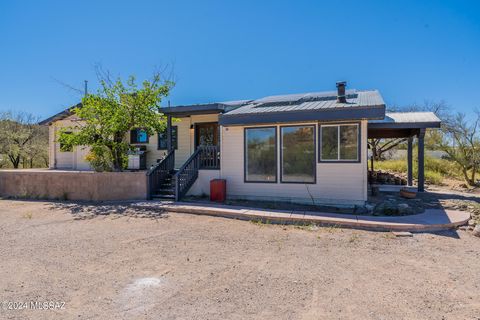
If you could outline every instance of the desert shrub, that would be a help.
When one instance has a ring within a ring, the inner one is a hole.
[[[99,172],[108,171],[112,171],[113,165],[113,160],[110,151],[104,146],[97,146],[99,145],[91,147],[90,151],[85,158],[90,164],[95,171]]]
[[[434,184],[441,184],[445,177],[456,179],[462,179],[461,168],[454,162],[444,159],[438,159],[429,157],[425,157],[425,178],[427,182]],[[388,160],[375,162],[374,165],[375,170],[382,170],[405,174],[407,173],[407,159],[399,159],[397,160]],[[414,177],[418,175],[418,162],[414,160],[413,167],[413,173]]]
[[[442,184],[444,176],[438,172],[430,170],[425,170],[425,181],[426,181],[431,184],[440,185]],[[414,174],[416,174],[415,172]]]
[[[439,159],[427,157],[425,160],[425,166],[426,170],[436,172],[446,177],[458,179],[463,179],[460,167],[455,162],[444,159]]]
[[[380,161],[374,162],[374,168],[375,170],[379,170],[390,171],[400,173],[406,173],[407,171],[407,164],[406,159],[404,160],[390,160]]]

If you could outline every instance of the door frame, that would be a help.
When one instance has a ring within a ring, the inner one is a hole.
[[[198,132],[199,126],[204,125],[216,125],[216,137],[217,135],[216,142],[216,146],[219,146],[220,144],[220,132],[219,130],[220,128],[218,124],[218,121],[214,122],[198,122],[194,124],[194,150],[196,150],[198,146],[198,142],[199,136]]]

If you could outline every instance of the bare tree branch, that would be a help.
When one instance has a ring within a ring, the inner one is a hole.
[[[76,94],[83,95],[85,90],[76,88],[75,87],[64,82],[60,80],[53,77],[50,78],[59,84],[63,86],[71,91],[75,92]]]

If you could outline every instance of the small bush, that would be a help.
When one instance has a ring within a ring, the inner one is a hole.
[[[451,161],[444,159],[438,159],[434,158],[426,157],[425,162],[425,167],[426,171],[430,171],[438,173],[445,177],[449,177],[459,179],[464,179],[461,172],[461,168],[455,163]]]
[[[407,164],[406,160],[385,160],[387,161],[382,161],[374,162],[374,168],[375,170],[379,170],[390,171],[400,173],[406,173],[407,171]]]
[[[85,158],[90,164],[95,171],[99,172],[108,171],[112,171],[113,165],[113,160],[110,151],[106,147],[102,146],[92,146],[90,151]]]
[[[429,183],[437,185],[441,185],[443,181],[443,175],[438,172],[430,170],[426,170],[425,173],[425,180]]]

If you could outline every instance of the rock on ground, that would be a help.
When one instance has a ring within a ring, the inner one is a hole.
[[[476,225],[474,229],[473,230],[473,235],[478,236],[476,237],[480,237],[480,225]]]

